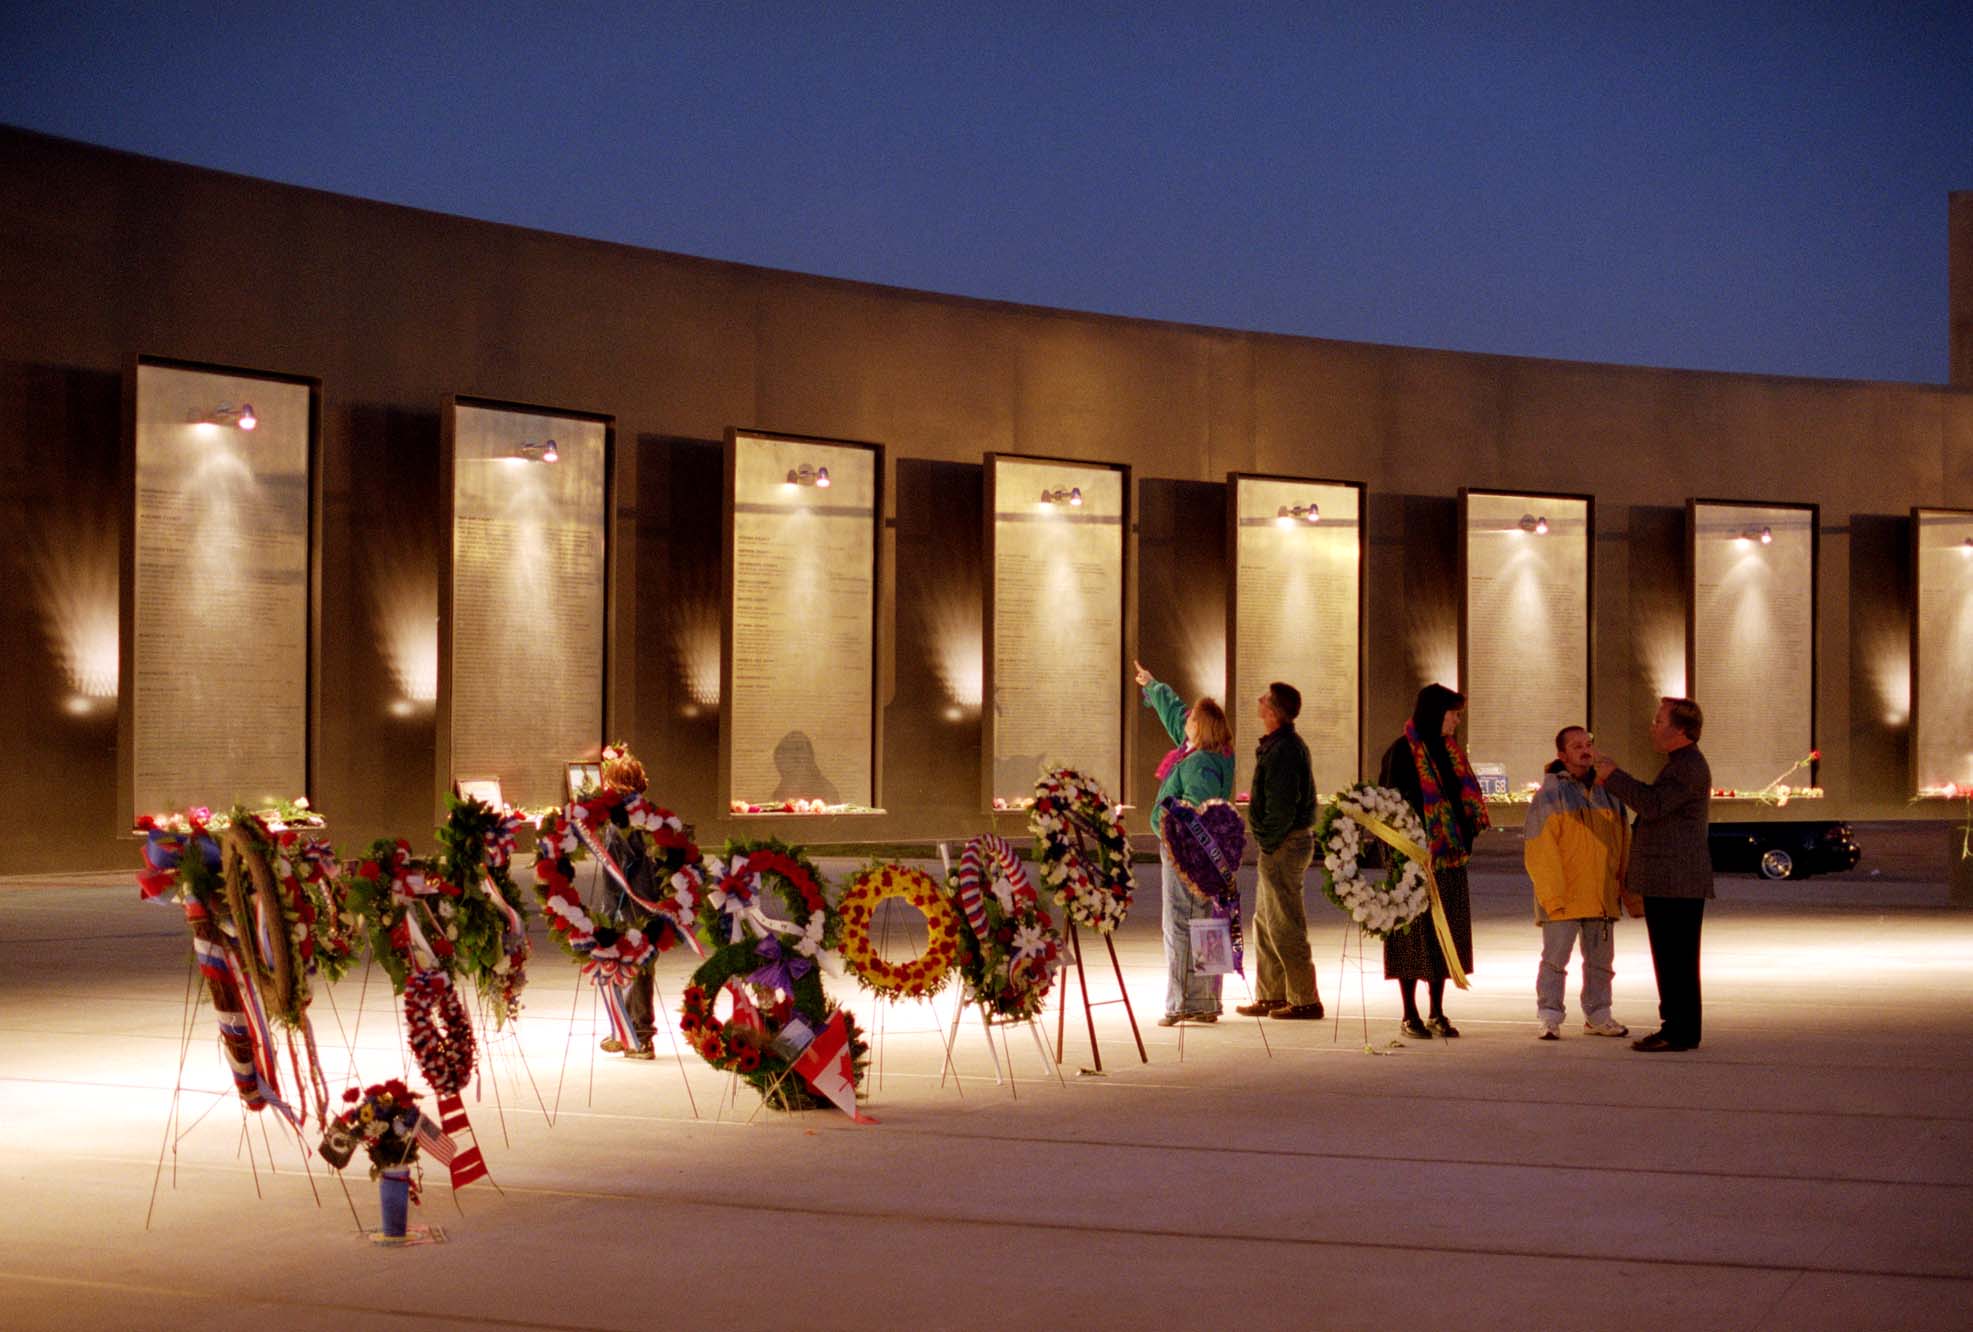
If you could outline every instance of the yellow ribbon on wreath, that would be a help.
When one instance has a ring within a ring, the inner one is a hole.
[[[1365,811],[1351,815],[1356,823],[1399,852],[1418,863],[1423,871],[1428,893],[1429,909],[1433,925],[1450,978],[1459,989],[1470,989],[1469,981],[1461,966],[1448,919],[1435,879],[1430,853],[1407,836]]]

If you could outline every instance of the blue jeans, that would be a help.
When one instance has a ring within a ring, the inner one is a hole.
[[[1165,955],[1168,969],[1168,985],[1165,1009],[1167,1013],[1220,1013],[1222,976],[1193,974],[1189,920],[1210,917],[1210,907],[1181,883],[1168,851],[1160,842],[1160,853],[1164,906],[1163,915]]]
[[[1550,920],[1541,924],[1543,942],[1542,957],[1537,978],[1537,1012],[1539,1020],[1550,1026],[1559,1026],[1565,1017],[1565,994],[1569,959],[1579,937],[1583,966],[1580,999],[1586,1022],[1597,1024],[1611,1022],[1615,920],[1597,918]]]

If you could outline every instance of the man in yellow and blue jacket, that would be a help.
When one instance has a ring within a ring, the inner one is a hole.
[[[1581,726],[1568,726],[1556,735],[1557,757],[1533,803],[1524,830],[1524,862],[1534,887],[1536,919],[1542,930],[1543,948],[1536,989],[1540,1040],[1557,1040],[1565,1012],[1565,989],[1569,958],[1579,938],[1584,966],[1580,996],[1587,1034],[1622,1038],[1629,1030],[1611,1015],[1615,926],[1632,837],[1626,811],[1615,797],[1595,783],[1593,737]]]

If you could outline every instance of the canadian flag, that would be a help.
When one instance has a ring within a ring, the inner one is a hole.
[[[839,1010],[791,1066],[816,1092],[859,1123],[877,1123],[874,1118],[861,1114],[856,1107],[851,1052],[844,1012]]]

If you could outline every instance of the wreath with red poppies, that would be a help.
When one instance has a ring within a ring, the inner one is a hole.
[[[836,941],[838,922],[826,899],[821,874],[800,850],[776,841],[728,844],[721,856],[707,859],[697,918],[700,931],[714,946],[711,955],[695,970],[681,1003],[680,1030],[709,1065],[739,1074],[776,1109],[801,1109],[820,1104],[792,1066],[809,1040],[822,1031],[838,1009],[821,984],[820,953]],[[855,1083],[861,1083],[869,1051],[852,1016],[845,1011]],[[713,1010],[722,989],[731,997],[732,1015],[722,1021]],[[768,914],[763,901],[771,895],[783,905],[786,916]]]

